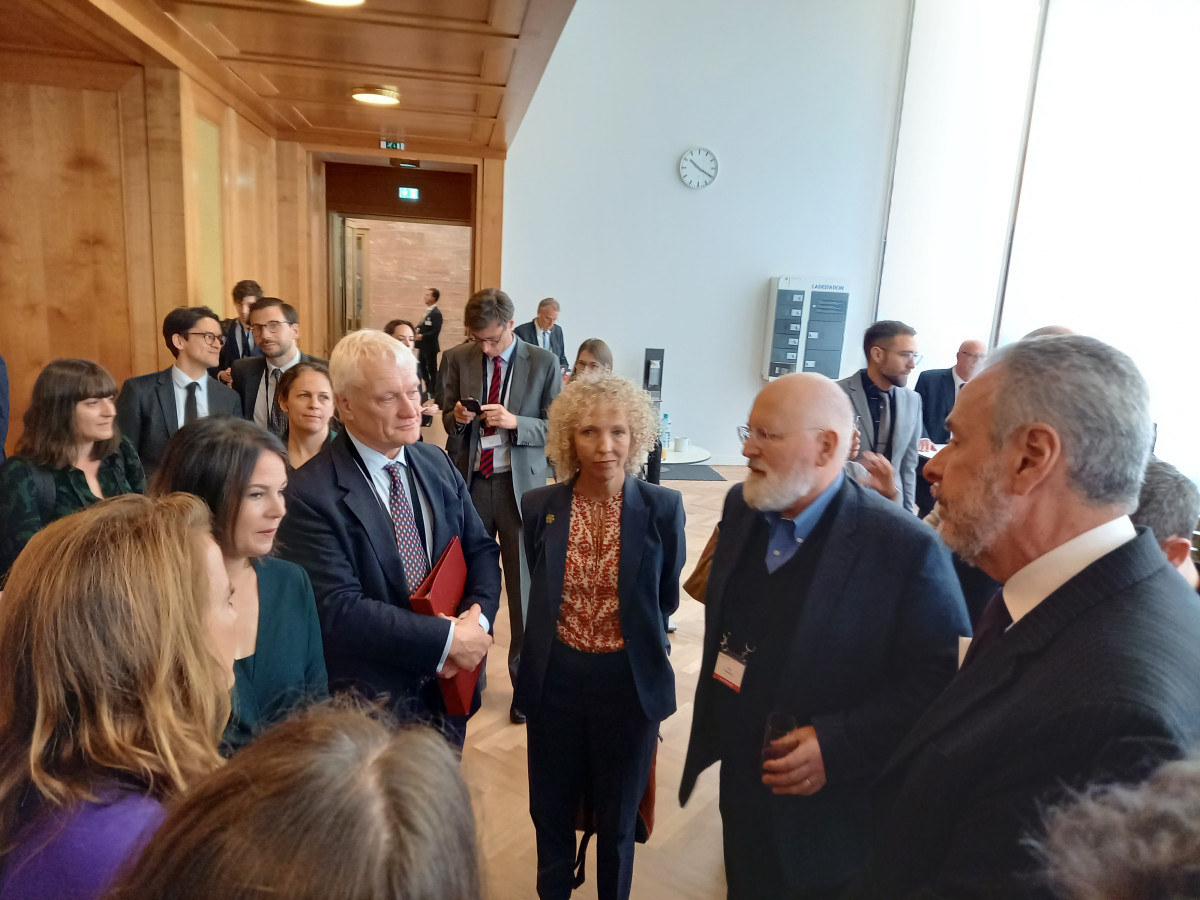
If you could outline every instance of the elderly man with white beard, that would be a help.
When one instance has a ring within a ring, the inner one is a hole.
[[[868,786],[907,731],[955,673],[958,638],[971,633],[949,553],[931,528],[843,474],[853,428],[850,400],[834,382],[817,374],[796,374],[774,381],[758,395],[741,435],[750,471],[745,484],[733,487],[727,496],[708,587],[704,649],[680,800],[686,802],[701,771],[719,761],[725,863],[729,898],[820,898],[834,896],[865,868],[869,841]]]

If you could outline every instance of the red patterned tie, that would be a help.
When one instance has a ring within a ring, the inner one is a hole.
[[[406,581],[411,592],[415,591],[424,580],[429,570],[429,563],[420,537],[418,533],[412,507],[408,501],[404,485],[404,472],[401,462],[392,462],[386,466],[391,479],[389,506]],[[415,497],[413,502],[419,502]]]
[[[501,357],[496,355],[493,359],[494,366],[492,375],[490,379],[487,400],[488,404],[500,404],[501,390],[501,374],[500,369]],[[494,451],[491,447],[482,450],[480,458],[480,473],[485,478],[490,478],[493,473],[493,463]],[[496,434],[497,428],[492,426],[485,426],[482,431],[482,435],[488,436]]]

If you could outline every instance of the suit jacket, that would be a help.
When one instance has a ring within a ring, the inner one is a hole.
[[[236,316],[221,323],[227,341],[221,349],[218,366],[214,369],[209,369],[209,374],[215,378],[220,371],[230,368],[234,362],[245,357],[242,352],[239,338],[240,336],[238,328],[239,320]],[[251,337],[249,357],[261,357],[262,353]]]
[[[518,340],[512,358],[512,375],[506,408],[517,417],[517,428],[511,432],[510,457],[514,490],[518,506],[525,492],[544,485],[551,472],[545,456],[546,431],[549,406],[562,390],[562,380],[557,361],[551,353]],[[480,419],[476,418],[469,426],[458,426],[453,414],[454,405],[463,398],[474,397],[484,404],[483,374],[484,354],[477,344],[467,342],[446,352],[443,382],[443,423],[448,434],[457,434],[461,439],[455,461],[468,485],[474,476],[479,457],[481,433]]]
[[[829,783],[811,797],[785,797],[773,804],[770,828],[779,858],[796,883],[827,887],[851,880],[865,868],[869,836],[868,787],[908,730],[953,676],[957,659],[957,637],[971,633],[949,552],[931,528],[847,477],[793,635],[788,656],[771,709],[789,712],[815,727]],[[717,716],[718,692],[727,689],[713,678],[726,608],[739,603],[739,585],[730,578],[746,550],[758,513],[745,503],[741,484],[727,494],[707,590],[704,643],[691,731],[680,792],[681,805],[686,802],[701,771],[721,759],[722,725]],[[757,744],[760,733],[744,737]]]
[[[436,681],[436,668],[444,650],[449,625],[443,620],[413,611],[408,600],[413,587],[406,582],[391,519],[360,467],[348,434],[343,432],[291,476],[286,490],[287,510],[279,531],[279,555],[303,566],[312,580],[321,624],[330,689],[356,688],[372,697],[387,693],[396,712],[406,719],[424,711],[445,712]],[[495,621],[500,591],[499,546],[485,532],[461,478],[441,449],[417,442],[404,449],[417,484],[428,500],[433,520],[432,559],[436,562],[453,536],[460,539],[467,566],[467,579],[459,610],[460,614],[477,602],[490,623]],[[473,706],[479,703],[478,687]]]
[[[443,316],[439,308],[435,305],[429,309],[417,327],[417,333],[421,338],[415,345],[419,354],[429,357],[435,357],[440,350],[439,340],[443,322]]]
[[[915,389],[922,399],[923,436],[939,444],[948,443],[949,433],[944,421],[952,409],[956,399],[955,385],[951,368],[924,371],[918,378]]]
[[[254,421],[254,412],[259,389],[268,366],[266,358],[260,355],[237,360],[232,367],[232,388],[240,399],[242,417],[250,421]],[[317,363],[327,366],[327,361],[301,352],[299,363]]]
[[[892,412],[894,427],[890,461],[893,465],[900,490],[900,500],[910,512],[916,513],[916,490],[918,447],[922,432],[922,408],[920,396],[912,391],[898,388],[891,393],[894,399]],[[873,420],[862,383],[862,370],[836,382],[850,397],[854,411],[861,419],[864,426],[860,435],[861,449],[875,452],[876,443],[871,425]]]
[[[175,393],[170,367],[159,372],[133,377],[125,381],[116,402],[117,421],[123,435],[129,438],[137,452],[147,476],[151,475],[161,460],[168,439],[179,430],[179,413],[175,399]],[[209,415],[226,415],[240,417],[243,412],[239,398],[229,387],[210,377],[206,386]]]
[[[565,355],[565,339],[561,327],[555,323],[550,332],[549,345],[549,351],[557,357],[562,370],[570,369],[571,365]],[[540,346],[537,329],[536,320],[517,326],[514,330],[515,335],[526,342],[535,346]]]
[[[1039,866],[1023,839],[1040,833],[1043,808],[1062,798],[1065,790],[1098,781],[1139,781],[1158,760],[1179,755],[1200,737],[1200,600],[1167,563],[1149,531],[1141,528],[1137,537],[1084,569],[976,655],[913,728],[888,764],[877,789],[876,856],[868,877],[854,895],[865,898],[1051,896],[1038,876]]]
[[[676,710],[674,675],[668,657],[670,649],[666,629],[667,617],[677,609],[679,600],[679,576],[686,556],[682,494],[626,475],[620,525],[621,537],[618,583],[620,625],[642,710],[651,721],[662,721]],[[525,546],[530,572],[529,602],[519,675],[513,705],[530,715],[538,711],[551,649],[555,641],[563,592],[574,480],[535,489],[524,496],[522,506]]]

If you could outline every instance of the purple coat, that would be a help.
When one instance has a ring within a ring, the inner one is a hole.
[[[5,900],[98,900],[107,890],[124,864],[135,859],[165,817],[165,809],[158,801],[133,791],[111,788],[106,791],[98,791],[99,802],[85,802],[63,809],[53,809],[20,834],[12,852],[0,860],[0,899]]]

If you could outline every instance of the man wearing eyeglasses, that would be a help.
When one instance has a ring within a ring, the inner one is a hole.
[[[918,378],[915,389],[922,399],[923,437],[920,450],[935,450],[934,444],[946,444],[949,439],[949,432],[945,425],[945,420],[952,410],[959,391],[978,371],[986,358],[986,347],[980,340],[966,340],[960,346],[957,353],[955,366],[949,368],[925,370]]]
[[[175,358],[174,365],[162,371],[126,379],[116,402],[117,421],[122,433],[130,439],[137,451],[147,476],[151,475],[160,461],[168,439],[185,424],[201,417],[218,414],[236,416],[242,415],[241,403],[233,391],[208,374],[208,370],[218,363],[220,351],[225,341],[217,314],[207,307],[180,307],[171,311],[164,319],[163,336],[167,347]]]
[[[917,513],[916,496],[917,467],[922,429],[921,396],[905,388],[910,375],[922,359],[917,349],[915,329],[897,320],[882,320],[874,323],[865,330],[863,346],[868,366],[837,382],[849,396],[857,419],[861,442],[865,450],[884,456],[893,465],[900,488],[899,499],[910,512]]]
[[[749,472],[744,483],[733,487],[726,497],[706,595],[704,643],[680,798],[686,803],[702,770],[720,763],[720,802],[729,900],[834,897],[866,868],[870,827],[868,787],[908,729],[954,675],[958,638],[969,633],[967,615],[948,552],[934,531],[845,474],[853,418],[849,401],[834,381],[808,372],[779,378],[761,391],[740,434]]]
[[[300,362],[318,362],[325,365],[323,360],[302,353],[296,345],[299,335],[298,315],[295,308],[279,299],[274,297],[258,299],[250,309],[248,317],[251,334],[262,355],[237,360],[232,367],[232,386],[241,399],[244,418],[255,422],[283,439],[287,433],[287,418],[280,405],[277,387],[282,374]]]
[[[514,332],[514,305],[506,292],[491,287],[473,294],[466,306],[463,319],[470,340],[444,354],[443,417],[447,433],[461,440],[455,460],[468,485],[473,502],[488,534],[499,538],[510,621],[509,674],[515,687],[524,630],[524,617],[527,606],[528,577],[522,537],[521,498],[527,490],[543,486],[551,473],[545,455],[548,408],[562,388],[559,361],[553,353],[515,338]],[[526,717],[513,706],[509,719],[515,724],[523,723]]]

